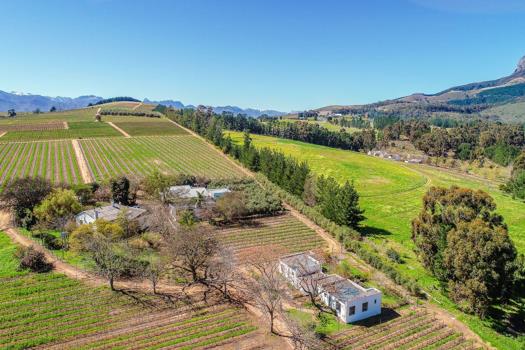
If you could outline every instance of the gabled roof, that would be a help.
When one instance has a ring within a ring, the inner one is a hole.
[[[112,221],[116,220],[121,211],[125,210],[126,215],[129,220],[133,220],[137,218],[146,212],[146,210],[139,208],[124,206],[114,204],[106,206],[87,210],[82,212],[77,215],[77,217],[81,215],[86,215],[90,217],[94,220],[98,219],[102,219],[108,221]]]

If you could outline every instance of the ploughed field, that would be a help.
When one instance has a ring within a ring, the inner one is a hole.
[[[0,232],[0,327],[0,349],[24,349],[28,348],[57,349],[159,349],[167,348],[188,349],[200,349],[218,346],[230,346],[246,344],[240,348],[248,348],[250,344],[264,344],[264,340],[244,310],[210,298],[207,303],[200,298],[180,298],[170,302],[158,296],[134,293],[132,297],[125,293],[111,292],[108,288],[89,286],[56,273],[38,274],[16,271],[16,263],[12,257],[14,249],[7,236]]]
[[[324,240],[311,229],[290,214],[284,214],[279,216],[257,219],[243,222],[236,225],[223,228],[217,230],[217,234],[220,240],[233,249],[236,254],[242,259],[247,254],[253,254],[252,248],[263,247],[269,247],[284,253],[291,253],[318,249],[326,246]]]

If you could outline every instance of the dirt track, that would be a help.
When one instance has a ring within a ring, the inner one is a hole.
[[[78,140],[74,139],[75,140],[71,140],[72,144],[74,150],[81,175],[84,183],[90,183],[94,182],[94,180],[92,176],[86,159],[85,158],[83,151],[80,144]]]
[[[107,124],[111,126],[122,134],[123,136],[127,138],[131,138],[131,136],[129,134],[119,127],[112,122],[107,122]]]

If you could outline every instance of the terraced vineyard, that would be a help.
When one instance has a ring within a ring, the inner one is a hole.
[[[210,149],[206,143],[190,135],[166,136],[83,140],[80,143],[82,147],[93,177],[98,181],[114,176],[123,174],[128,175],[143,176],[150,173],[155,169],[168,173],[185,173],[213,178],[242,178],[242,172],[232,165],[229,161]]]
[[[251,222],[222,229],[218,231],[219,238],[232,248],[239,254],[242,254],[244,249],[261,246],[269,246],[282,249],[288,252],[296,252],[325,247],[325,242],[315,232],[298,220],[289,214],[279,216],[260,219]]]
[[[431,316],[422,311],[412,312],[379,325],[369,326],[356,326],[335,335],[330,339],[336,343],[338,349],[369,350],[399,350],[462,349],[474,349],[475,347],[472,343],[456,332]]]
[[[17,143],[0,143],[0,185],[3,187],[14,179],[27,176],[40,176],[48,179],[55,183],[64,183],[76,184],[82,181],[76,157],[70,141],[47,141],[45,142]]]

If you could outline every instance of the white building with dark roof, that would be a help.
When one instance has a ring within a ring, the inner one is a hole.
[[[318,295],[323,302],[332,309],[336,311],[337,316],[346,323],[356,322],[367,318],[381,314],[382,292],[375,288],[366,288],[354,282],[337,275],[328,275],[322,272],[321,263],[316,259],[312,253],[298,253],[282,257],[279,262],[279,270],[284,277],[296,288],[305,293],[305,287],[311,288],[314,287]]]

